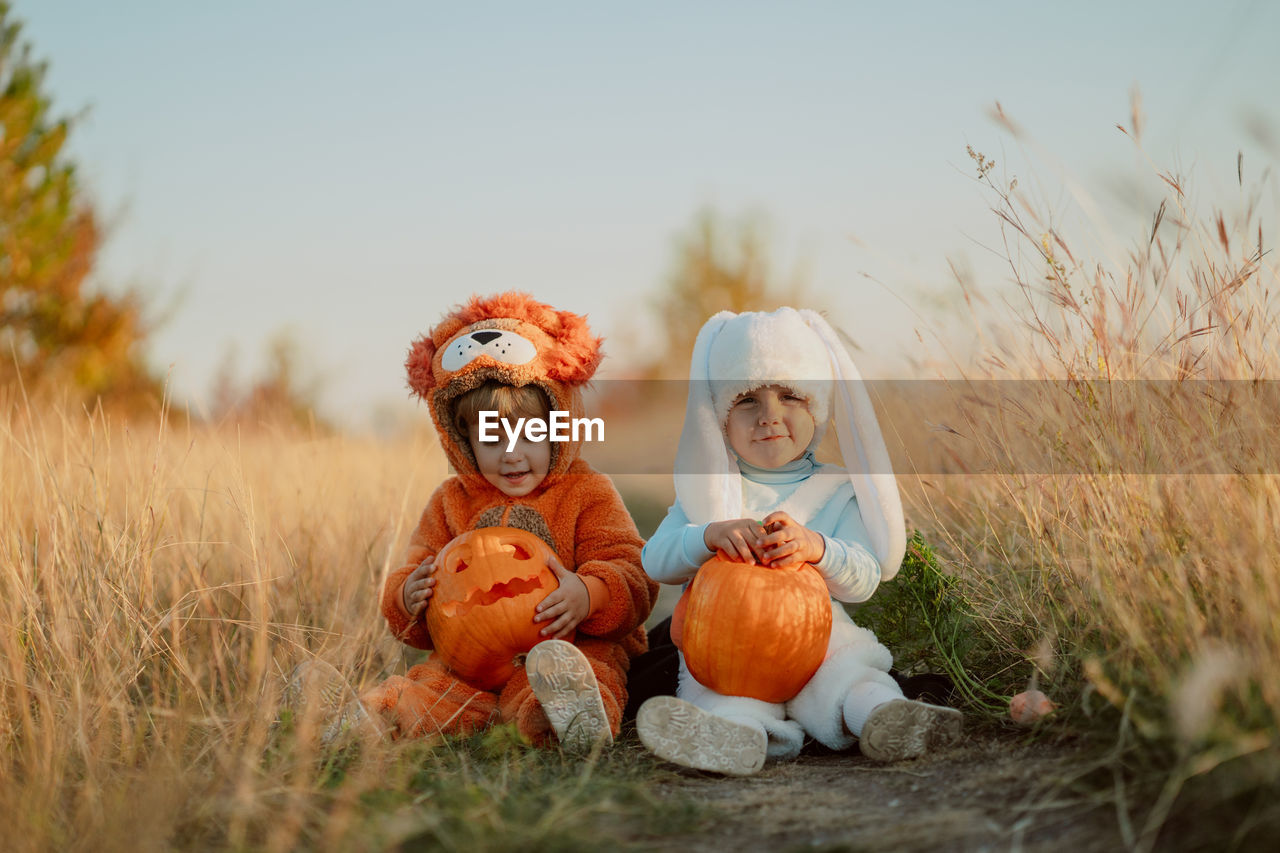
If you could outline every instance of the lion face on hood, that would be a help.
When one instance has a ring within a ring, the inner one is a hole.
[[[509,292],[490,297],[475,296],[442,319],[427,335],[413,342],[405,365],[411,390],[429,404],[431,415],[451,463],[460,475],[478,475],[467,437],[458,431],[453,418],[453,400],[491,379],[515,386],[534,385],[544,390],[552,409],[567,411],[572,418],[583,415],[581,388],[590,380],[603,356],[600,347],[603,340],[592,335],[585,317],[535,301],[527,293]],[[548,478],[564,472],[578,455],[579,443],[558,441],[552,445],[551,465]]]

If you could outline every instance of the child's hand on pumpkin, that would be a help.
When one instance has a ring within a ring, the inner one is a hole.
[[[404,608],[409,614],[411,618],[416,619],[426,607],[429,598],[431,597],[436,580],[433,576],[435,570],[434,561],[435,557],[431,556],[424,560],[408,575],[402,588],[402,596]]]
[[[763,555],[760,544],[765,532],[760,522],[753,519],[743,518],[709,523],[704,530],[704,543],[710,551],[723,550],[730,558],[753,563]]]
[[[555,556],[548,557],[548,568],[556,575],[560,586],[547,595],[535,608],[534,622],[554,621],[540,631],[541,636],[564,640],[590,613],[590,598],[585,581],[576,574],[566,569]]]
[[[779,511],[770,514],[764,520],[766,535],[762,538],[761,548],[763,555],[762,562],[772,567],[786,567],[802,563],[814,563],[822,559],[825,553],[825,541],[820,534],[801,525],[785,512]]]

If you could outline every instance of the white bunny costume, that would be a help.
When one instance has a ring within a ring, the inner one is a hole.
[[[712,554],[702,539],[707,523],[740,518],[760,518],[781,509],[799,523],[823,535],[827,547],[818,567],[832,596],[832,634],[824,662],[813,677],[789,703],[769,703],[746,697],[720,695],[695,681],[682,662],[677,696],[717,716],[765,729],[769,758],[790,758],[799,753],[806,732],[833,750],[850,747],[873,708],[903,696],[889,672],[892,656],[871,632],[854,624],[839,603],[867,600],[881,581],[896,575],[905,551],[905,527],[898,489],[873,409],[856,367],[832,327],[817,312],[783,308],[770,313],[716,313],[700,330],[692,357],[687,408],[675,468],[676,501],[641,555],[646,572],[658,582],[686,584]],[[773,383],[785,386],[806,399],[817,429],[804,457],[776,469],[759,469],[739,459],[729,446],[724,425],[737,396]],[[812,453],[830,421],[834,425],[845,467],[816,463]]]

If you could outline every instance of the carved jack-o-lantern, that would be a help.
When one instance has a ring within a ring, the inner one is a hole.
[[[784,568],[732,561],[722,551],[702,565],[676,606],[671,625],[672,639],[683,652],[689,671],[700,683],[722,694],[747,696],[770,702],[787,702],[813,676],[824,659],[830,635],[832,615],[830,596],[820,572],[807,563]]]
[[[535,608],[559,583],[547,564],[552,551],[541,538],[524,530],[506,527],[484,527],[464,533],[447,544],[436,557],[436,584],[426,610],[426,622],[436,652],[453,672],[472,685],[486,690],[502,686],[515,673],[514,659],[543,639],[538,633],[544,625],[534,622]]]

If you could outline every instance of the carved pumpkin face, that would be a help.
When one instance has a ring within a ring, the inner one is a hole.
[[[514,660],[542,639],[539,632],[544,625],[533,622],[535,606],[559,585],[546,563],[553,552],[541,538],[520,528],[484,527],[463,534],[450,541],[436,558],[436,585],[426,611],[426,621],[436,652],[450,669],[468,683],[485,690],[503,685],[515,672]]]
[[[684,654],[686,665],[700,683],[722,694],[748,696],[770,702],[784,702],[795,696],[823,662],[830,636],[832,613],[829,593],[819,571],[806,563],[784,569],[732,561],[722,551],[702,565],[678,603],[672,618],[671,636]]]

